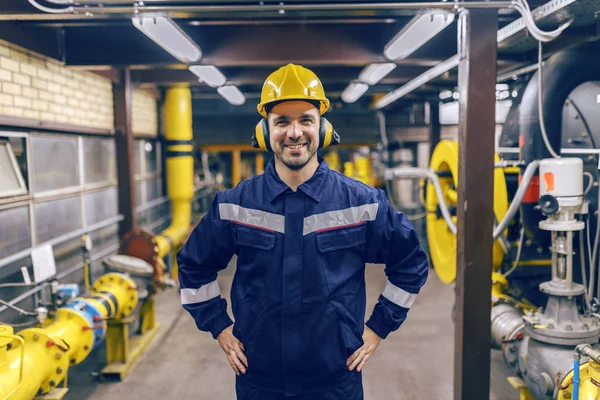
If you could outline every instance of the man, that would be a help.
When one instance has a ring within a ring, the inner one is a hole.
[[[263,174],[242,182],[233,189],[217,193],[210,209],[178,255],[182,305],[194,318],[199,329],[210,332],[218,341],[236,375],[236,391],[239,400],[363,400],[362,370],[382,339],[400,326],[427,276],[427,258],[410,223],[404,215],[392,209],[384,193],[331,170],[317,154],[317,149],[338,141],[337,134],[322,116],[330,106],[318,77],[311,70],[289,63],[270,75],[264,85],[258,111],[264,118],[256,128],[253,145],[275,153]],[[369,320],[364,324],[366,302],[365,283],[365,263],[385,263],[388,281]],[[226,302],[220,295],[216,274],[227,266],[233,254],[237,255],[237,269],[232,283],[231,298],[235,325],[228,315]]]

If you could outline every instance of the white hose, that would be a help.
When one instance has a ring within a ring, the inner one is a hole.
[[[522,180],[505,216],[495,229],[493,235],[493,239],[496,240],[504,231],[518,210],[531,181],[539,165],[538,159],[530,162],[525,171]]]
[[[434,185],[435,191],[439,202],[440,210],[449,228],[454,235],[456,235],[457,230],[456,226],[452,220],[451,216],[444,199],[440,183],[437,175],[434,171],[420,168],[410,167],[386,169],[384,178],[387,180],[404,177],[405,178],[419,178],[431,180]]]
[[[68,7],[60,9],[51,8],[43,6],[39,4],[34,0],[28,0],[28,1],[31,5],[39,10],[44,12],[57,14],[60,13],[72,13],[74,12],[73,7]]]
[[[515,271],[516,269],[520,260],[522,249],[524,238],[524,228],[521,228],[520,232],[520,236],[518,245],[517,254],[514,261],[513,265],[510,270],[505,273],[504,276],[507,277]]]
[[[543,113],[542,94],[543,90],[542,89],[543,82],[542,77],[542,43],[543,42],[539,41],[538,50],[538,113],[542,137],[548,151],[554,158],[561,158],[554,150],[549,142],[547,135]]]
[[[548,42],[553,40],[557,38],[574,20],[572,19],[563,24],[553,31],[545,32],[538,28],[534,20],[529,6],[526,0],[513,0],[512,6],[521,14],[524,20],[526,26],[531,34],[536,40],[541,41]]]

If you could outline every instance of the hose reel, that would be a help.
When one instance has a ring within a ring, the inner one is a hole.
[[[451,231],[439,211],[439,201],[433,184],[429,182],[426,189],[427,233],[432,262],[435,270],[441,280],[446,283],[453,283],[456,277],[456,258],[457,244],[456,237]],[[443,140],[436,147],[431,157],[430,168],[437,172],[444,196],[444,200],[452,214],[452,219],[456,225],[456,209],[458,197],[458,141]],[[502,168],[495,168],[494,173],[494,213],[497,221],[501,221],[507,212],[508,208],[508,195],[505,176]],[[494,271],[498,270],[503,261],[505,251],[501,242],[497,239],[493,246],[493,267]],[[500,160],[495,154],[495,162]]]

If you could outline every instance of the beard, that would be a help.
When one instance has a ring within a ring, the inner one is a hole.
[[[305,148],[302,149],[298,152],[292,151],[284,146],[284,142],[279,143],[274,152],[276,158],[284,164],[288,168],[295,171],[301,170],[315,155],[317,151],[316,145],[311,141],[307,139]]]

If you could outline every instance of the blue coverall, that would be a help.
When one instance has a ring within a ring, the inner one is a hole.
[[[314,175],[294,192],[278,177],[272,159],[262,174],[242,182],[233,189],[217,192],[212,205],[177,256],[183,307],[191,314],[200,330],[210,332],[214,338],[224,329],[233,323],[228,314],[226,300],[221,297],[216,274],[226,268],[233,255],[237,255],[237,267],[231,289],[231,299],[234,318],[233,335],[243,343],[248,363],[247,374],[240,374],[235,383],[239,400],[309,399],[314,400],[363,400],[361,373],[347,370],[346,359],[362,346],[366,306],[365,263],[385,263],[386,285],[366,325],[383,339],[402,324],[428,274],[428,262],[413,227],[404,214],[392,209],[383,191],[372,188],[329,169],[325,161],[319,157],[320,164]]]

